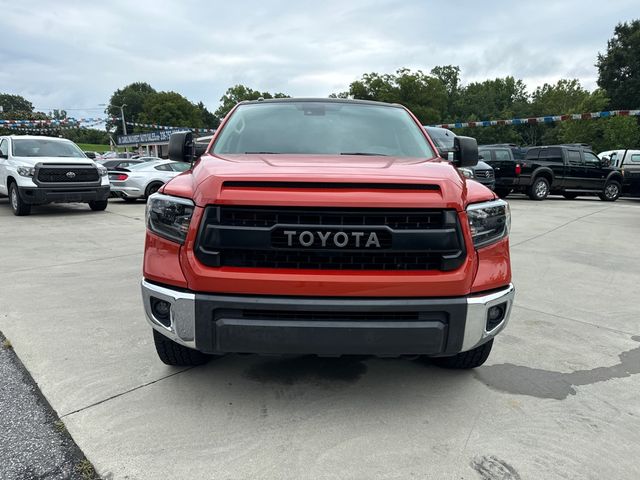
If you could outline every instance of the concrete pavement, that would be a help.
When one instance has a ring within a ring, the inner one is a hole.
[[[195,369],[166,368],[156,357],[150,331],[143,318],[139,292],[144,226],[144,205],[111,201],[107,212],[91,212],[85,205],[37,207],[31,217],[13,217],[5,199],[0,199],[0,263],[0,327],[76,441],[101,474],[119,479],[192,478],[239,479],[249,478],[334,479],[406,478],[463,479],[598,478],[636,479],[640,477],[640,402],[640,309],[638,305],[640,200],[621,200],[613,204],[594,199],[532,201],[516,196],[510,199],[513,214],[512,257],[517,296],[510,324],[497,340],[487,364],[473,372],[448,371],[410,360],[298,359],[231,355]]]

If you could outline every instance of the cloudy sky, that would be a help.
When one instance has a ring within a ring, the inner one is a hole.
[[[591,1],[579,0],[497,1],[357,0],[297,1],[115,0],[109,1],[31,0],[23,2],[0,0],[0,92],[24,95],[40,110],[65,109],[74,117],[102,115],[100,103],[107,103],[113,91],[135,81],[146,81],[158,90],[175,90],[195,102],[203,101],[212,112],[228,87],[240,83],[262,91],[279,91],[295,96],[322,96],[346,90],[350,82],[367,72],[391,73],[402,66],[427,71],[437,65],[459,65],[464,83],[509,75],[522,79],[531,88],[563,78],[578,78],[589,90],[596,86],[597,71],[594,65],[598,51],[603,53],[617,23],[640,17],[639,0]]]

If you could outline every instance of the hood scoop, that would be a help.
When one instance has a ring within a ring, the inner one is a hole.
[[[281,181],[223,181],[223,188],[261,188],[276,189],[280,188],[285,189],[343,189],[380,190],[439,191],[440,189],[439,185],[433,184],[393,183],[374,183],[352,182],[313,182]]]

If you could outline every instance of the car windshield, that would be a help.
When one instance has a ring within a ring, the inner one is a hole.
[[[289,102],[246,104],[238,107],[224,127],[211,152],[217,154],[307,154],[330,155],[383,155],[388,156],[433,158],[434,154],[420,128],[403,108],[391,106],[358,103],[293,101]]]
[[[42,139],[13,139],[13,155],[19,157],[63,157],[86,158],[86,155],[74,143],[65,141]]]

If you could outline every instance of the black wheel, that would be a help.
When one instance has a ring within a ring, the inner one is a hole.
[[[611,202],[615,201],[619,198],[621,191],[621,184],[614,180],[610,180],[612,181],[607,182],[604,188],[602,193],[599,194],[600,199],[604,201],[611,201]]]
[[[31,210],[31,205],[24,202],[20,196],[16,182],[11,182],[9,189],[9,202],[13,211],[14,215],[19,216],[25,216],[30,214]]]
[[[138,199],[134,197],[123,197],[124,202],[129,203],[135,203]]]
[[[549,193],[550,189],[548,180],[544,177],[537,177],[530,186],[528,191],[528,195],[530,199],[540,201],[546,199]]]
[[[99,201],[90,201],[89,204],[91,210],[96,211],[102,211],[106,209],[108,204],[108,200],[101,200]]]
[[[493,191],[501,198],[505,198],[510,194],[512,190],[511,189],[497,188]]]
[[[455,369],[469,369],[481,366],[487,359],[491,351],[493,343],[493,338],[491,340],[471,350],[457,354],[453,356],[443,357],[434,357],[430,360],[436,365],[444,368]]]
[[[147,197],[147,198],[151,195],[155,193],[162,187],[163,183],[157,182],[148,185],[145,191],[145,197]]]
[[[155,330],[153,330],[153,334],[156,351],[161,361],[167,365],[176,366],[192,366],[201,365],[207,363],[211,357],[199,351],[185,347],[171,340]]]
[[[579,194],[570,192],[566,192],[562,195],[567,199],[572,200],[577,198]]]

